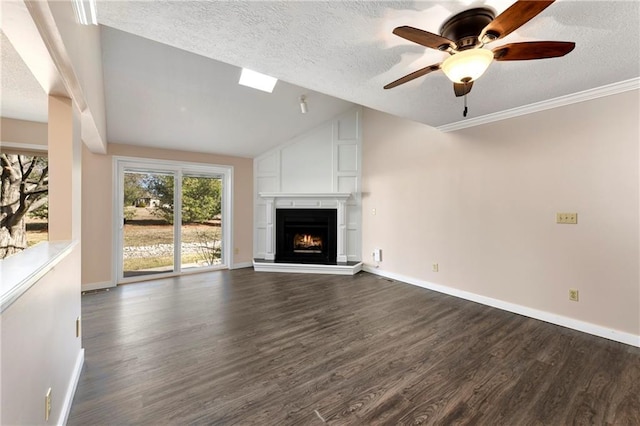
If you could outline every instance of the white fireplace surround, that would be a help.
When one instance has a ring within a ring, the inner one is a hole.
[[[336,261],[339,263],[347,263],[347,201],[351,194],[349,193],[259,193],[260,198],[263,199],[266,205],[266,235],[265,260],[271,261],[275,260],[276,231],[275,226],[276,209],[281,208],[293,209],[297,208],[312,209],[337,209],[337,233],[336,237],[337,247],[337,256]]]
[[[310,131],[282,144],[254,159],[254,244],[253,249],[254,269],[258,271],[316,273],[353,275],[361,269],[362,261],[361,245],[362,239],[361,153],[362,149],[361,107],[354,107]],[[284,263],[275,263],[276,239],[275,230],[277,208],[337,209],[337,256],[336,265]]]

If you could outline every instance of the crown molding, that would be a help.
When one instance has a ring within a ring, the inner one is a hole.
[[[640,89],[640,77],[631,79],[572,94],[559,97],[548,100],[510,109],[466,120],[456,122],[437,127],[435,129],[445,132],[449,132],[516,117],[550,109],[590,100],[606,96],[617,94],[628,91]]]

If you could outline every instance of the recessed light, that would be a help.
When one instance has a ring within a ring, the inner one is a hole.
[[[244,68],[243,67],[239,82],[239,84],[256,89],[270,93],[272,92],[277,81],[277,79],[273,77],[248,69]]]

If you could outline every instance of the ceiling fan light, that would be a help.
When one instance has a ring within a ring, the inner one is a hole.
[[[475,48],[462,51],[451,56],[442,63],[441,68],[447,77],[454,83],[462,83],[474,81],[484,73],[493,59],[493,52],[489,50],[480,48]]]

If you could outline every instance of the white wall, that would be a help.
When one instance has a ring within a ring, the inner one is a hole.
[[[17,425],[58,424],[65,419],[73,396],[73,392],[82,365],[83,355],[80,338],[75,335],[75,320],[81,315],[80,302],[80,247],[76,246],[70,254],[1,314],[1,396],[0,425]],[[49,421],[44,422],[45,396],[48,388],[52,389],[52,409]]]
[[[363,140],[363,252],[371,270],[377,270],[369,254],[376,247],[383,249],[383,258],[377,271],[403,277],[418,284],[438,286],[445,291],[486,300],[527,313],[630,342],[640,344],[639,207],[639,101],[638,90],[450,133],[442,133],[432,128],[371,110],[364,111]],[[555,223],[556,212],[578,212],[578,225],[560,225]],[[578,288],[580,302],[568,301],[568,288]],[[439,263],[439,272],[432,272],[432,263]]]
[[[260,192],[279,193],[352,193],[347,203],[347,261],[360,261],[361,248],[361,148],[362,144],[361,127],[362,108],[357,107],[302,135],[258,157],[254,161],[254,258],[265,258],[266,236],[266,203],[259,197]]]
[[[80,290],[81,286],[81,248],[79,244],[81,237],[81,181],[81,158],[80,121],[77,109],[69,98],[49,96],[49,123],[47,127],[49,152],[49,240],[77,241],[71,253],[41,278],[1,314],[1,395],[0,424],[44,424],[44,398],[48,387],[52,388],[52,409],[49,424],[63,422],[67,416],[83,360],[80,337],[76,337],[76,320],[81,314]],[[37,271],[28,271],[28,267],[36,267],[28,262],[21,262],[31,275]],[[16,257],[26,253],[17,253]]]

